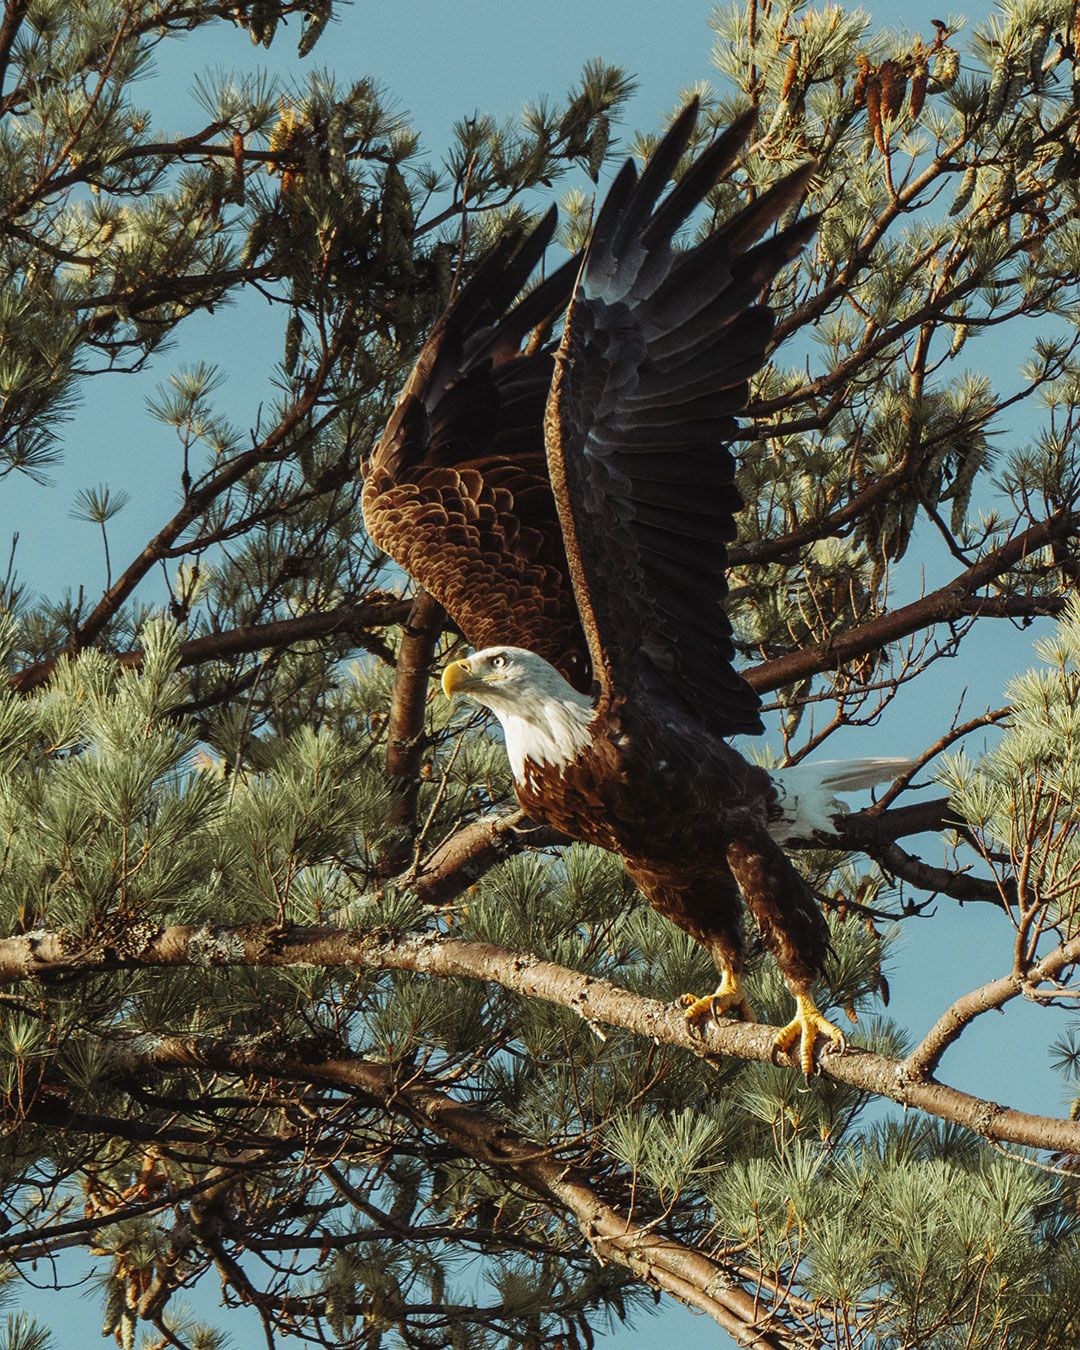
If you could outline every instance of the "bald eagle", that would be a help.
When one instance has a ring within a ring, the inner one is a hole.
[[[476,652],[445,667],[444,692],[467,695],[494,712],[502,725],[518,798],[527,813],[571,837],[618,853],[649,903],[707,948],[722,974],[714,994],[680,999],[692,1027],[728,1011],[752,1018],[743,987],[742,901],[746,903],[796,1002],[796,1017],[775,1036],[779,1053],[797,1046],[804,1073],[812,1071],[817,1042],[842,1053],[844,1034],[821,1015],[811,995],[829,946],[826,920],[778,841],[829,829],[835,793],[892,777],[907,762],[874,760],[801,768],[786,780],[743,759],[726,738],[762,730],[757,696],[735,670],[731,625],[724,611],[726,551],[741,503],[729,444],[748,399],[748,379],[764,362],[775,319],[761,295],[814,233],[816,217],[799,218],[761,240],[780,218],[798,214],[814,168],[810,164],[783,178],[692,248],[676,249],[672,239],[742,152],[755,120],[749,112],[713,141],[663,195],[692,138],[698,108],[692,102],[676,120],[640,176],[629,160],[612,183],[583,256],[572,258],[519,299],[555,230],[554,208],[526,237],[507,237],[487,256],[435,326],[365,468],[363,511],[370,536],[446,608]],[[558,344],[544,340],[560,316],[564,324]]]

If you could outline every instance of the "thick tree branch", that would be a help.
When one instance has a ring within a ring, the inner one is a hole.
[[[0,96],[2,96],[12,50],[19,31],[30,5],[30,0],[8,0],[4,8],[3,22],[0,26]]]
[[[505,815],[487,815],[464,826],[435,848],[415,873],[410,870],[394,880],[413,891],[426,903],[436,905],[452,900],[494,866],[527,848],[539,848],[568,843],[568,839],[552,828],[532,821],[523,810],[518,810]]]
[[[876,806],[834,818],[834,833],[847,850],[865,852],[904,837],[926,833],[936,832],[953,827],[957,823],[957,815],[948,797],[936,797],[883,811]],[[794,849],[810,845],[793,845]]]
[[[1015,595],[971,596],[963,603],[962,610],[965,615],[980,618],[1000,618],[1030,620],[1042,617],[1056,617],[1064,611],[1067,596],[1061,594],[1053,595],[1020,594]]]
[[[999,908],[1007,909],[1015,888],[1010,885],[1004,890],[993,880],[924,863],[919,857],[901,848],[895,842],[868,846],[866,851],[885,871],[927,892],[941,894],[962,902],[989,903]]]
[[[1080,938],[1075,938],[1051,952],[1024,972],[1016,971],[971,991],[955,1001],[942,1015],[905,1061],[905,1070],[910,1079],[924,1081],[934,1074],[945,1052],[977,1017],[988,1011],[1001,1009],[1005,1004],[1044,983],[1057,980],[1068,967],[1080,961]]]
[[[903,837],[939,831],[964,825],[947,798],[936,798],[903,807],[882,811],[876,807],[836,819],[836,834],[846,849],[865,853],[891,874],[928,892],[942,894],[962,902],[975,901],[1007,908],[1008,888],[1004,893],[996,881],[965,872],[927,864],[914,854],[899,847],[896,841]],[[977,724],[985,724],[985,719],[977,719]]]
[[[388,824],[395,828],[409,827],[414,821],[421,780],[420,769],[425,743],[424,732],[425,712],[429,690],[429,677],[436,647],[445,621],[445,611],[425,590],[418,589],[405,625],[398,653],[387,724],[386,775],[393,794],[388,811]],[[400,852],[387,858],[383,861],[390,872],[404,864],[405,858]]]
[[[692,1032],[678,1008],[632,993],[604,980],[522,953],[487,944],[452,940],[436,934],[392,935],[317,928],[292,929],[283,936],[278,929],[263,924],[228,927],[175,926],[162,929],[135,952],[121,952],[95,944],[86,948],[63,933],[38,932],[0,940],[0,982],[11,982],[54,973],[87,973],[161,966],[302,966],[408,970],[444,978],[455,976],[496,983],[510,991],[563,1006],[589,1021],[612,1025],[707,1058],[720,1055],[761,1062],[772,1062],[774,1029],[765,1026],[727,1023],[711,1027],[704,1038]],[[1080,1154],[1080,1121],[1062,1120],[1015,1110],[935,1082],[912,1081],[904,1062],[853,1047],[845,1056],[825,1055],[821,1071],[838,1081],[963,1126],[990,1140]]]

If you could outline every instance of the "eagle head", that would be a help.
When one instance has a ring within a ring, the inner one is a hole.
[[[501,706],[514,705],[520,707],[545,696],[559,696],[568,685],[555,668],[543,658],[526,649],[508,646],[489,647],[467,658],[450,662],[443,671],[442,686],[447,696],[462,694],[495,711]]]
[[[563,766],[589,743],[589,727],[594,711],[592,700],[575,690],[546,659],[524,648],[497,645],[446,665],[442,675],[442,687],[448,698],[459,693],[490,709],[501,721],[514,777],[523,781],[526,762]]]

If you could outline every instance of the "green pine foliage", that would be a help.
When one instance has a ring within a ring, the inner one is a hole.
[[[1007,690],[1010,709],[1005,731],[993,748],[975,760],[962,750],[944,759],[941,774],[955,806],[976,833],[982,853],[994,865],[1004,894],[1015,892],[1021,915],[1021,934],[1031,922],[1050,922],[1067,938],[1080,931],[1080,907],[1076,887],[1080,858],[1075,805],[1080,788],[1078,769],[1080,750],[1080,603],[1071,595],[1053,635],[1034,642],[1041,665],[1012,681]]]
[[[525,994],[481,965],[494,951],[523,971],[534,958],[661,1003],[716,982],[708,954],[642,903],[617,859],[518,822],[501,739],[482,718],[409,681],[418,643],[433,670],[462,645],[452,625],[410,607],[409,583],[364,537],[358,471],[433,320],[488,246],[562,193],[562,245],[581,247],[613,158],[650,151],[660,129],[625,135],[629,74],[593,60],[564,98],[528,104],[514,125],[480,114],[456,122],[438,163],[376,75],[314,69],[333,3],[36,0],[9,5],[0,47],[0,470],[44,485],[65,448],[65,423],[88,380],[153,369],[147,424],[167,431],[174,514],[147,523],[145,548],[121,555],[113,523],[138,509],[120,481],[81,488],[62,527],[86,554],[81,590],[48,597],[12,563],[0,593],[0,934],[52,953],[48,972],[6,968],[0,1014],[0,1295],[48,1258],[91,1263],[104,1334],[122,1346],[224,1348],[236,1304],[255,1309],[267,1336],[354,1347],[578,1349],[669,1291],[692,1296],[742,1343],[851,1350],[1071,1350],[1080,1340],[1080,1201],[1075,1156],[985,1142],[994,1107],[971,1128],[891,1106],[869,1089],[750,1057],[696,1053],[601,1020],[583,1003]],[[795,859],[827,907],[832,949],[817,998],[859,1051],[892,1061],[893,1084],[918,1036],[886,1011],[899,929],[958,897],[990,901],[1001,911],[1001,964],[1034,1000],[1074,1007],[1069,961],[1035,986],[1031,964],[1077,938],[1080,608],[1077,604],[1077,278],[1080,274],[1077,21],[1066,0],[1010,0],[968,34],[956,18],[928,33],[874,32],[862,11],[749,1],[714,12],[716,85],[701,87],[700,144],[750,103],[760,109],[756,146],[687,229],[687,244],[810,156],[819,164],[805,209],[822,212],[817,237],[773,293],[783,345],[756,379],[737,447],[745,509],[729,578],[741,662],[760,666],[787,755],[817,753],[838,729],[875,724],[895,698],[984,624],[1039,621],[1036,670],[1013,681],[985,753],[956,746],[939,775],[952,800],[924,830],[955,825],[942,866],[927,874],[901,837],[865,836],[866,856],[823,843]],[[290,77],[219,73],[197,86],[204,124],[174,129],[155,117],[151,65],[183,60],[185,33],[214,24],[297,53]],[[258,382],[192,358],[182,345],[191,316],[227,325],[258,295],[281,348]],[[791,1004],[773,963],[749,931],[747,993],[761,1020],[783,1025]],[[664,1283],[646,1250],[654,1234],[711,1263],[709,1280]],[[1080,1032],[1047,1034],[1073,1117],[1080,1113]],[[370,960],[284,960],[290,942],[342,932]],[[397,968],[383,955],[438,947],[469,953],[468,974]],[[0,1330],[0,1350],[46,1350],[46,1321],[13,1310]],[[937,548],[955,585],[919,609],[922,546]],[[924,700],[911,753],[954,738],[951,715]],[[1015,346],[1019,373],[1006,389],[979,364],[992,343]],[[496,817],[507,829],[481,858],[455,853]],[[910,623],[882,640],[871,624],[911,604]],[[617,1249],[600,1221],[606,1205],[634,1241]],[[183,932],[186,959],[170,966],[157,946]],[[527,1166],[552,1164],[546,1191]]]

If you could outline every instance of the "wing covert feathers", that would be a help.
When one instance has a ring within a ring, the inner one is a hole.
[[[554,366],[551,349],[521,350],[531,331],[563,313],[581,260],[573,258],[513,305],[552,237],[556,217],[553,209],[528,236],[504,239],[481,264],[428,338],[366,469],[362,504],[371,538],[444,605],[472,645],[515,644],[541,653],[581,690],[590,687],[588,656],[568,575],[560,525],[548,478],[543,441],[543,412]]]
[[[692,137],[698,107],[693,102],[674,123],[639,178],[630,162],[617,177],[600,213],[566,320],[546,415],[548,461],[579,610],[602,693],[673,694],[676,703],[719,735],[760,730],[759,700],[735,671],[731,625],[724,612],[726,552],[742,502],[735,485],[735,463],[728,447],[748,398],[748,380],[763,364],[775,320],[760,295],[813,234],[817,219],[803,219],[758,241],[805,196],[813,166],[803,167],[768,189],[702,243],[685,251],[673,248],[673,237],[737,158],[755,122],[745,114],[695,160],[663,201],[658,201]]]

